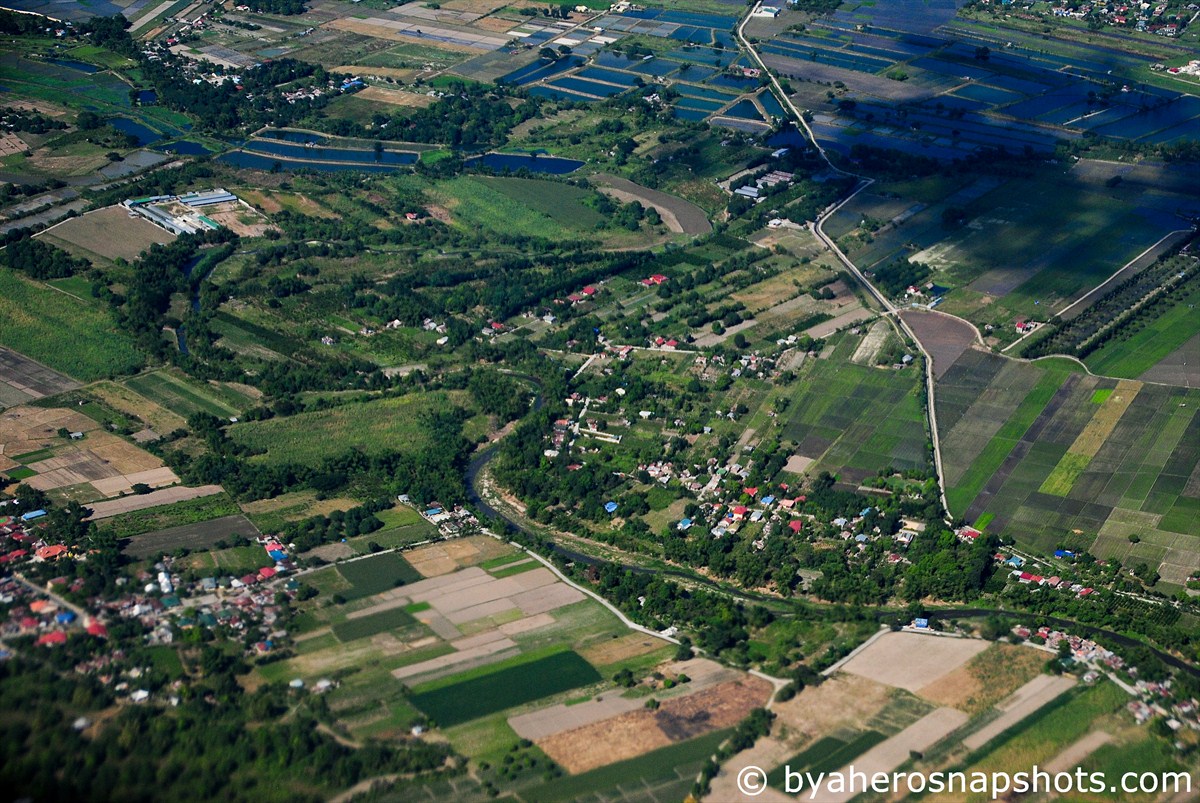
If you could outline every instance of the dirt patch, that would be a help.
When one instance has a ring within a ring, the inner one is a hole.
[[[1039,674],[1045,662],[1046,654],[1030,648],[1000,643],[995,643],[963,665],[917,691],[918,695],[932,702],[974,714],[984,711]]]
[[[816,460],[799,454],[792,454],[788,459],[784,466],[784,470],[791,473],[801,474],[808,469]]]
[[[428,95],[398,90],[372,86],[364,89],[357,93],[357,97],[370,101],[405,107],[421,108],[431,105],[436,99]]]
[[[155,491],[148,494],[129,496],[118,499],[88,504],[94,513],[87,520],[96,520],[148,508],[212,495],[223,492],[223,487],[216,485],[207,485],[193,488],[178,486]]]
[[[153,245],[170,243],[175,239],[174,235],[139,216],[131,216],[122,206],[114,205],[67,220],[45,231],[41,236],[60,241],[108,259],[122,258],[131,261]]]
[[[941,378],[964,352],[977,342],[977,333],[973,326],[965,321],[950,315],[934,311],[908,309],[901,311],[900,315],[904,322],[910,327],[925,350],[932,357],[932,365],[935,378]]]
[[[637,756],[664,746],[736,724],[754,708],[764,705],[772,692],[772,684],[758,678],[746,677],[735,681],[721,684],[687,696],[665,700],[655,712],[643,708],[551,736],[538,742],[543,751],[571,773],[578,773]]]
[[[712,227],[707,215],[700,207],[679,197],[644,187],[626,179],[608,174],[597,174],[594,178],[595,182],[614,193],[620,193],[629,196],[627,200],[637,200],[658,210],[664,221],[674,231],[690,234],[704,234],[712,231]],[[676,225],[671,225],[672,219]]]
[[[842,666],[842,671],[864,677],[891,686],[916,692],[958,668],[986,648],[989,644],[981,640],[943,637],[907,632],[894,632],[885,634]]]
[[[279,231],[274,225],[250,205],[239,201],[234,201],[225,203],[212,205],[204,209],[205,216],[241,236],[250,237],[257,237],[262,236],[268,231]]]
[[[887,339],[890,327],[886,321],[880,320],[871,326],[867,334],[859,344],[851,358],[852,362],[862,365],[874,365]]]
[[[1087,734],[1064,749],[1044,766],[1045,770],[1052,775],[1062,772],[1071,772],[1076,767],[1080,766],[1085,759],[1098,749],[1114,739],[1111,734],[1100,731],[1094,731]]]
[[[256,538],[261,534],[248,519],[240,515],[232,515],[197,523],[179,526],[140,535],[126,540],[123,545],[123,552],[136,558],[148,558],[161,552],[169,553],[179,549],[195,550],[211,548],[218,541],[235,537]]]
[[[652,652],[663,647],[667,642],[634,632],[617,638],[592,644],[577,651],[583,658],[595,666],[603,666],[615,663]]]

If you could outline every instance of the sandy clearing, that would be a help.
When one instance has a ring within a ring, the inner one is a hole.
[[[784,470],[789,472],[798,474],[802,473],[815,462],[813,458],[808,457],[798,454],[792,454],[788,459],[784,466]]]
[[[553,585],[520,593],[512,596],[511,600],[525,615],[530,616],[547,612],[581,601],[586,598],[584,594],[576,589],[561,583],[557,583]]]
[[[918,691],[917,695],[938,705],[959,709],[972,715],[986,710],[1041,673],[1045,662],[1045,653],[1029,647],[996,642],[961,666]]]
[[[94,488],[105,496],[111,496],[130,491],[133,485],[141,483],[153,487],[159,487],[176,484],[181,480],[170,468],[162,467],[104,479],[91,481]]]
[[[968,715],[954,709],[944,707],[935,710],[895,735],[867,751],[840,771],[847,776],[852,766],[854,771],[864,773],[868,778],[878,772],[889,773],[910,758],[910,751],[923,752],[967,721]],[[825,803],[844,803],[863,790],[836,793],[822,789],[818,797]]]
[[[558,583],[557,577],[547,569],[542,568],[508,578],[494,579],[485,574],[486,581],[461,584],[424,597],[438,612],[448,616],[453,612],[471,608],[485,603],[529,593],[526,588],[535,589],[541,586],[550,586]],[[526,614],[539,613],[550,609],[544,608],[540,610],[528,610]],[[415,600],[422,597],[409,591],[409,595]],[[523,583],[514,582],[519,578],[526,578]],[[540,575],[530,579],[529,575]],[[541,581],[536,583],[531,580]]]
[[[207,485],[196,487],[177,486],[156,491],[142,495],[137,495],[106,501],[92,503],[88,505],[93,511],[87,520],[96,520],[138,510],[222,493],[224,489],[218,485]]]
[[[881,683],[915,692],[951,672],[988,647],[988,641],[942,637],[906,632],[893,632],[885,634],[842,666],[842,671],[861,676]]]
[[[1042,767],[1048,773],[1070,772],[1082,764],[1085,759],[1098,749],[1112,740],[1112,735],[1101,731],[1092,731],[1065,748]]]
[[[454,611],[446,612],[446,618],[455,625],[461,625],[472,621],[513,611],[517,608],[509,598],[505,597]]]
[[[443,670],[476,659],[489,657],[510,649],[516,649],[517,645],[509,639],[503,638],[497,640],[435,658],[398,668],[392,671],[392,675],[399,680],[403,680]]]
[[[826,337],[847,326],[876,317],[874,311],[861,307],[857,307],[832,319],[816,325],[806,330],[805,334],[817,339]]]
[[[1027,683],[995,707],[1003,714],[979,730],[963,739],[963,745],[973,751],[982,747],[998,735],[1071,688],[1076,683],[1071,677],[1041,675]]]
[[[508,723],[519,736],[532,740],[544,739],[563,732],[587,726],[644,707],[644,699],[623,697],[616,690],[596,696],[593,700],[568,706],[560,704],[509,718]]]

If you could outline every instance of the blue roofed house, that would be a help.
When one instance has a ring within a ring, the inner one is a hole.
[[[608,501],[604,506],[605,511],[610,514],[612,514],[616,512],[618,508],[618,504],[614,501]]]

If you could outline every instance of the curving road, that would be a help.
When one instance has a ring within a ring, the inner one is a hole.
[[[738,25],[735,33],[740,44],[769,79],[777,96],[791,113],[828,167],[839,174],[857,179],[860,183],[852,194],[820,215],[811,229],[818,239],[828,247],[857,280],[885,310],[885,314],[902,333],[907,336],[924,357],[926,397],[930,436],[933,447],[935,470],[941,504],[948,521],[950,516],[947,499],[934,399],[934,379],[932,358],[899,313],[899,309],[865,277],[861,271],[823,231],[823,224],[835,213],[873,184],[874,180],[844,170],[835,165],[812,131],[804,117],[784,91],[776,76],[766,65],[758,52],[744,35],[744,27],[763,4],[758,0]]]

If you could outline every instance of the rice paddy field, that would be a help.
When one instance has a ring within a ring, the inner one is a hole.
[[[924,396],[919,367],[912,366],[899,370],[853,364],[850,359],[861,337],[845,335],[839,342],[830,358],[807,361],[788,392],[792,397],[790,420],[785,424],[784,437],[798,443],[797,453],[816,460],[816,469],[839,473],[848,481],[859,481],[891,466],[901,470],[927,467],[929,453],[922,409]]]
[[[1200,564],[1200,401],[1200,390],[1091,376],[1063,359],[1021,363],[972,349],[964,353],[937,383],[938,415],[950,511],[971,521],[987,521],[987,529],[1045,554],[1059,548],[1088,549],[1098,557],[1157,566],[1165,585],[1177,588]]]

